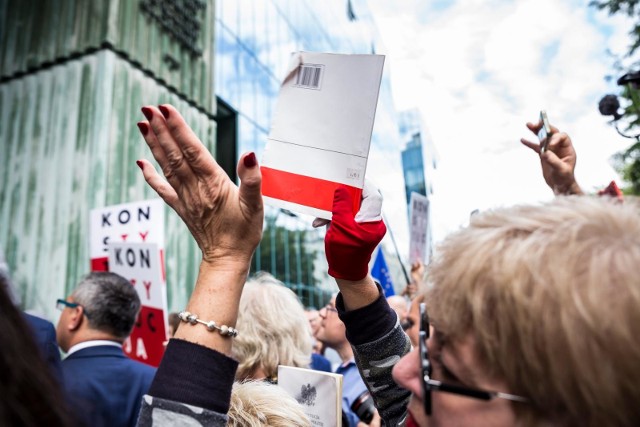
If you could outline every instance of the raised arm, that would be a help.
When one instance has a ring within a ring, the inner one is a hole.
[[[325,250],[331,276],[335,278],[340,290],[336,304],[340,318],[345,324],[347,337],[354,351],[355,360],[362,376],[373,398],[383,426],[395,426],[403,424],[406,414],[406,407],[410,393],[396,385],[392,377],[393,361],[397,361],[410,350],[410,342],[399,323],[396,314],[389,306],[380,287],[374,282],[369,273],[368,266],[372,253],[384,236],[386,228],[381,218],[381,195],[376,191],[365,191],[360,211],[355,218],[352,212],[353,203],[349,192],[343,188],[339,188],[335,191],[332,221],[325,237]]]
[[[141,159],[137,162],[147,182],[169,206],[173,208],[187,226],[203,254],[196,284],[185,311],[205,322],[215,322],[216,327],[199,323],[191,316],[188,323],[182,323],[168,346],[149,393],[155,399],[179,412],[174,403],[184,403],[220,414],[222,422],[229,405],[230,394],[237,363],[228,357],[231,353],[233,329],[236,324],[240,296],[248,273],[252,254],[262,238],[263,206],[260,192],[261,176],[255,155],[251,153],[242,156],[237,168],[241,183],[239,188],[232,182],[174,107],[167,105],[143,107],[142,111],[148,121],[138,122],[138,127],[165,177],[161,177],[150,162]],[[148,400],[143,407],[140,424],[151,424],[151,418],[143,419],[146,413],[150,418],[152,410]]]

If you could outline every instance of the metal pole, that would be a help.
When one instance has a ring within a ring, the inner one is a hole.
[[[387,220],[385,216],[383,214],[383,219],[386,225],[393,243],[396,254],[404,275],[407,283],[407,285],[411,284],[411,281],[404,265],[401,259],[393,233],[390,224]]]

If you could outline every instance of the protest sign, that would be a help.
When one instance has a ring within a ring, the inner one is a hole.
[[[428,198],[416,192],[412,192],[410,202],[410,245],[409,254],[411,263],[419,261],[424,264],[428,263],[429,254],[427,245],[429,240],[428,232],[429,224],[429,202]]]
[[[377,55],[346,55],[304,52],[293,54],[286,78],[282,84],[262,162],[262,190],[265,202],[278,207],[327,219],[331,218],[334,191],[341,184],[346,185],[354,198],[354,215],[358,210],[363,186],[385,56]]]
[[[278,365],[278,386],[282,388],[299,402],[313,426],[325,427],[342,426],[342,398],[343,376],[339,374],[294,367]]]
[[[91,271],[109,271],[108,264],[107,245],[111,242],[141,242],[156,243],[162,252],[164,248],[164,215],[165,203],[160,199],[153,199],[144,201],[114,205],[90,210],[90,249]]]
[[[132,333],[123,346],[124,351],[131,358],[153,366],[158,366],[164,351],[164,343],[167,339],[168,324],[167,319],[167,309],[166,286],[160,250],[157,244],[144,243],[110,242],[108,246],[109,271],[119,274],[131,282],[138,294],[142,305],[141,311]]]

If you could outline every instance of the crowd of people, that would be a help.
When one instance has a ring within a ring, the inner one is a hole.
[[[62,312],[56,333],[59,346],[68,356],[61,362],[28,337],[39,335],[7,295],[8,278],[2,276],[0,299],[5,344],[2,351],[0,425],[115,425],[312,426],[298,402],[277,386],[277,365],[330,370],[344,375],[342,410],[344,426],[640,426],[640,345],[635,332],[640,320],[640,284],[635,273],[640,262],[640,208],[634,200],[584,195],[574,176],[576,156],[570,137],[554,128],[546,150],[541,152],[540,143],[522,139],[522,143],[539,156],[544,179],[558,197],[546,203],[490,210],[473,215],[468,226],[447,237],[438,247],[429,266],[412,265],[412,283],[399,298],[388,299],[367,271],[371,255],[387,231],[380,214],[381,196],[374,190],[363,199],[359,216],[354,217],[350,193],[341,186],[335,192],[332,219],[325,236],[325,255],[339,292],[319,311],[304,308],[294,293],[266,273],[247,280],[252,255],[262,236],[263,218],[260,169],[254,152],[242,155],[238,164],[239,187],[231,181],[173,106],[145,106],[138,127],[165,177],[147,160],[137,161],[146,181],[185,223],[203,254],[196,283],[186,308],[173,319],[172,336],[157,370],[125,358],[120,347],[133,326],[141,303],[127,281],[112,273],[92,273],[81,280],[72,294],[57,301]],[[371,403],[366,421],[353,404]],[[321,356],[331,350],[338,358],[332,362]],[[541,124],[529,123],[527,127],[536,134]]]

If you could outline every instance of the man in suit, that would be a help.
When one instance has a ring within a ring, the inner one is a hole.
[[[63,375],[71,409],[81,425],[92,426],[132,426],[136,424],[142,396],[147,392],[155,374],[154,368],[128,358],[122,350],[122,345],[132,330],[140,309],[140,300],[132,285],[125,279],[117,274],[105,272],[95,272],[85,276],[66,300],[58,300],[58,308],[63,310],[56,329],[58,344],[68,355],[62,362]]]

